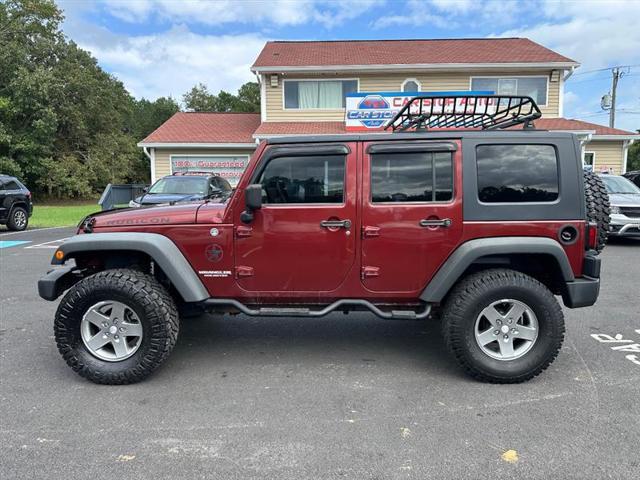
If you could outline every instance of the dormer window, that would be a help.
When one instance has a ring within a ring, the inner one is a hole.
[[[402,84],[401,89],[402,87],[402,92],[419,92],[421,89],[421,85],[419,81],[417,79],[413,78],[407,78]]]

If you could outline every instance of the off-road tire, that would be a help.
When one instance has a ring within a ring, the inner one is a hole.
[[[167,291],[154,277],[135,270],[127,269],[115,269],[100,272],[85,278],[73,286],[63,298],[56,312],[54,330],[57,347],[66,362],[76,373],[96,383],[113,385],[136,383],[146,378],[166,361],[177,341],[179,330],[179,318],[174,301]],[[83,316],[90,307],[103,300],[120,301],[134,310],[142,325],[143,334],[139,348],[132,356],[121,361],[111,362],[99,359],[88,350],[81,337],[80,326]]]
[[[609,230],[610,216],[610,208],[609,197],[603,181],[598,175],[588,171],[584,171],[584,184],[587,218],[589,222],[595,222],[597,225],[597,243],[596,250],[598,254],[603,250],[606,243]]]
[[[15,206],[11,211],[8,219],[6,224],[9,230],[16,231],[23,231],[27,228],[28,224],[28,214],[26,209],[19,206]],[[18,215],[24,215],[24,224],[19,224],[17,220]]]
[[[520,272],[507,269],[490,269],[469,276],[461,280],[454,288],[446,300],[442,314],[442,320],[444,339],[449,350],[466,373],[479,380],[494,383],[519,383],[529,380],[542,372],[554,361],[563,343],[565,330],[562,309],[551,292],[542,283],[531,277]],[[481,350],[475,338],[475,322],[481,311],[492,303],[505,298],[515,299],[522,302],[531,308],[536,315],[539,327],[538,337],[530,350],[520,357],[512,360],[500,360],[492,358]]]

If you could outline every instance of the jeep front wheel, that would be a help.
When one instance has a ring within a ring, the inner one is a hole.
[[[78,374],[96,383],[107,384],[125,384],[138,382],[147,377],[167,359],[177,340],[179,325],[178,316],[174,301],[163,286],[153,277],[134,270],[121,269],[103,271],[82,280],[72,287],[62,300],[56,313],[54,332],[58,349],[69,366]]]
[[[506,269],[491,269],[474,274],[462,280],[451,293],[444,307],[443,314],[444,337],[449,349],[466,372],[477,379],[494,383],[519,383],[533,378],[549,366],[556,357],[564,339],[564,317],[560,306],[553,295],[542,283],[523,273]]]

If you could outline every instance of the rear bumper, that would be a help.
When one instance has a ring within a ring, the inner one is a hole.
[[[563,302],[567,308],[577,308],[591,306],[595,304],[599,295],[600,285],[600,276],[601,258],[589,255],[585,257],[583,268],[583,276],[576,278],[570,282],[566,282],[566,288],[562,295]]]
[[[41,298],[51,301],[56,300],[62,293],[73,285],[79,279],[74,273],[74,267],[59,267],[50,271],[38,281],[38,292]]]

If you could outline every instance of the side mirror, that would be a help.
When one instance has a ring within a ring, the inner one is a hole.
[[[145,187],[142,189],[142,193],[144,194],[148,193],[150,187]]]
[[[254,218],[254,211],[260,209],[262,206],[262,186],[259,184],[251,184],[246,187],[245,192],[245,203],[246,209],[241,215],[241,221],[244,223],[251,223]]]

